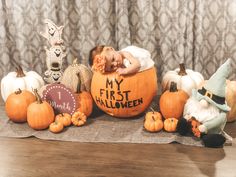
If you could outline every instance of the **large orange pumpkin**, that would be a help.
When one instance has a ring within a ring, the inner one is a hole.
[[[18,89],[18,90],[8,96],[5,105],[5,109],[6,113],[10,120],[11,120],[14,122],[18,122],[18,123],[27,121],[27,109],[29,105],[35,101],[35,97],[30,91]]]
[[[30,127],[36,130],[40,130],[48,128],[50,124],[54,121],[54,113],[53,109],[50,104],[45,101],[42,101],[42,100],[37,92],[37,90],[34,90],[34,91],[36,98],[36,102],[30,104],[27,110],[27,121]]]
[[[95,71],[93,75],[91,86],[91,93],[94,100],[98,107],[106,113],[116,117],[121,117],[126,118],[130,117],[135,116],[145,111],[151,102],[153,98],[157,93],[157,81],[156,70],[154,67],[147,70],[130,75],[120,76],[115,72],[111,73],[104,73],[104,74]]]
[[[175,82],[171,82],[171,84],[170,89],[164,92],[161,96],[159,102],[160,109],[163,116],[163,117],[167,119],[168,118],[174,117],[178,119],[180,119],[183,113],[184,107],[186,102],[189,97],[187,93],[185,91],[177,89],[177,85]]]

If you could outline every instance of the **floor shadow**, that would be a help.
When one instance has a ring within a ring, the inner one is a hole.
[[[207,176],[212,177],[216,176],[216,163],[225,158],[225,153],[224,148],[215,148],[197,147],[190,147],[179,145],[181,146],[176,146],[176,151],[179,153],[183,154],[183,155],[188,157],[191,161],[193,166],[198,168],[201,173],[202,174]]]

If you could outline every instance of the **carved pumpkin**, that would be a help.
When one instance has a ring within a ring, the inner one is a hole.
[[[25,90],[32,91],[32,89],[37,89],[41,88],[44,84],[44,82],[41,76],[35,72],[33,71],[28,71],[30,72],[23,71],[21,67],[19,65],[16,72],[11,72],[6,75],[1,81],[1,94],[4,101],[6,101],[7,97],[12,93],[19,88],[22,90]]]
[[[54,133],[60,133],[64,128],[63,123],[61,122],[56,121],[52,123],[51,123],[49,127],[49,130]]]
[[[236,81],[234,81],[226,80],[226,101],[228,105],[231,109],[232,110],[227,113],[227,122],[232,122],[236,120]],[[203,88],[202,87],[205,83],[205,81],[204,81],[200,84],[199,88]]]
[[[150,132],[157,132],[161,130],[162,130],[163,126],[163,122],[161,116],[161,114],[157,112],[148,112],[148,114],[147,112],[145,116],[144,127],[145,129]]]
[[[164,130],[168,132],[175,132],[177,127],[178,119],[174,118],[167,118],[169,119],[165,119],[164,122]]]
[[[182,116],[184,108],[186,102],[189,97],[187,93],[186,92],[182,90],[178,90],[175,82],[172,82],[169,90],[165,91],[161,96],[159,102],[160,109],[162,114],[165,119],[169,118],[174,117],[178,119]]]
[[[191,96],[193,87],[194,88],[198,88],[199,84],[203,81],[204,81],[203,75],[199,73],[189,69],[185,69],[185,67],[183,63],[181,65],[180,63],[180,68],[178,68],[173,71],[168,71],[164,76],[162,80],[162,92],[169,90],[170,86],[170,85],[172,81],[177,83],[177,88],[185,91],[190,96]]]
[[[66,127],[71,125],[71,115],[67,113],[62,113],[57,115],[56,114],[55,121],[56,122],[61,122],[63,125],[64,126]]]
[[[86,115],[83,113],[79,111],[76,111],[72,116],[71,122],[72,120],[73,125],[77,126],[81,126],[85,124],[87,119]]]
[[[92,77],[92,72],[89,68],[82,64],[78,64],[77,60],[76,58],[73,62],[73,64],[67,67],[65,70],[61,79],[61,83],[65,85],[65,86],[69,88],[74,92],[78,91],[77,90],[78,84],[80,84],[81,90],[82,91],[86,91],[90,92],[91,81]],[[78,78],[78,73],[80,77],[79,76],[79,81]]]
[[[30,127],[36,130],[40,130],[48,128],[48,127],[54,120],[54,113],[53,109],[50,104],[45,101],[42,101],[42,100],[37,92],[36,88],[34,91],[36,98],[36,102],[30,104],[27,110],[27,121]]]
[[[95,71],[92,79],[91,88],[91,93],[94,100],[98,107],[105,112],[110,115],[117,117],[121,117],[126,118],[130,117],[135,116],[145,111],[151,102],[153,98],[157,93],[157,82],[156,71],[154,67],[147,70],[130,75],[120,76],[116,72],[110,73],[104,73],[104,74]]]
[[[30,91],[18,89],[18,90],[8,96],[5,105],[5,109],[6,113],[10,120],[11,120],[14,122],[26,122],[27,120],[27,109],[29,105],[35,101],[35,97]]]

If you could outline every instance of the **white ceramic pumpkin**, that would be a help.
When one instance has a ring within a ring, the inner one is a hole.
[[[32,92],[33,92],[33,89],[40,89],[44,84],[44,82],[41,76],[37,73],[33,71],[28,71],[30,72],[23,71],[21,67],[19,65],[16,72],[11,72],[6,75],[1,81],[1,94],[4,101],[6,101],[7,97],[12,93],[18,89],[20,88],[22,90],[28,90]]]
[[[162,80],[162,92],[169,90],[171,82],[176,82],[177,84],[177,88],[183,90],[188,93],[189,96],[191,96],[193,87],[194,88],[198,88],[199,84],[203,82],[204,81],[204,77],[200,73],[189,69],[185,69],[185,67],[183,63],[181,65],[180,63],[180,68],[178,68],[172,71],[168,71],[164,76]]]

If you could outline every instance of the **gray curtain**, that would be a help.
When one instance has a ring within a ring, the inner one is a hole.
[[[49,18],[58,25],[64,25],[63,36],[67,52],[67,56],[64,62],[64,66],[67,66],[75,57],[79,57],[81,63],[88,64],[88,54],[90,49],[98,44],[104,44],[114,46],[117,50],[132,44],[145,48],[150,51],[157,67],[159,78],[167,71],[176,68],[180,62],[184,62],[187,68],[193,69],[202,73],[207,80],[225,60],[226,58],[231,57],[233,61],[233,71],[230,78],[235,80],[236,60],[236,0],[126,0],[18,0],[1,0],[0,5],[0,77],[6,75],[9,71],[13,71],[16,64],[21,64],[24,69],[29,70],[34,70],[41,74],[46,70],[45,52],[44,47],[48,42],[38,34],[43,25],[43,20]]]

